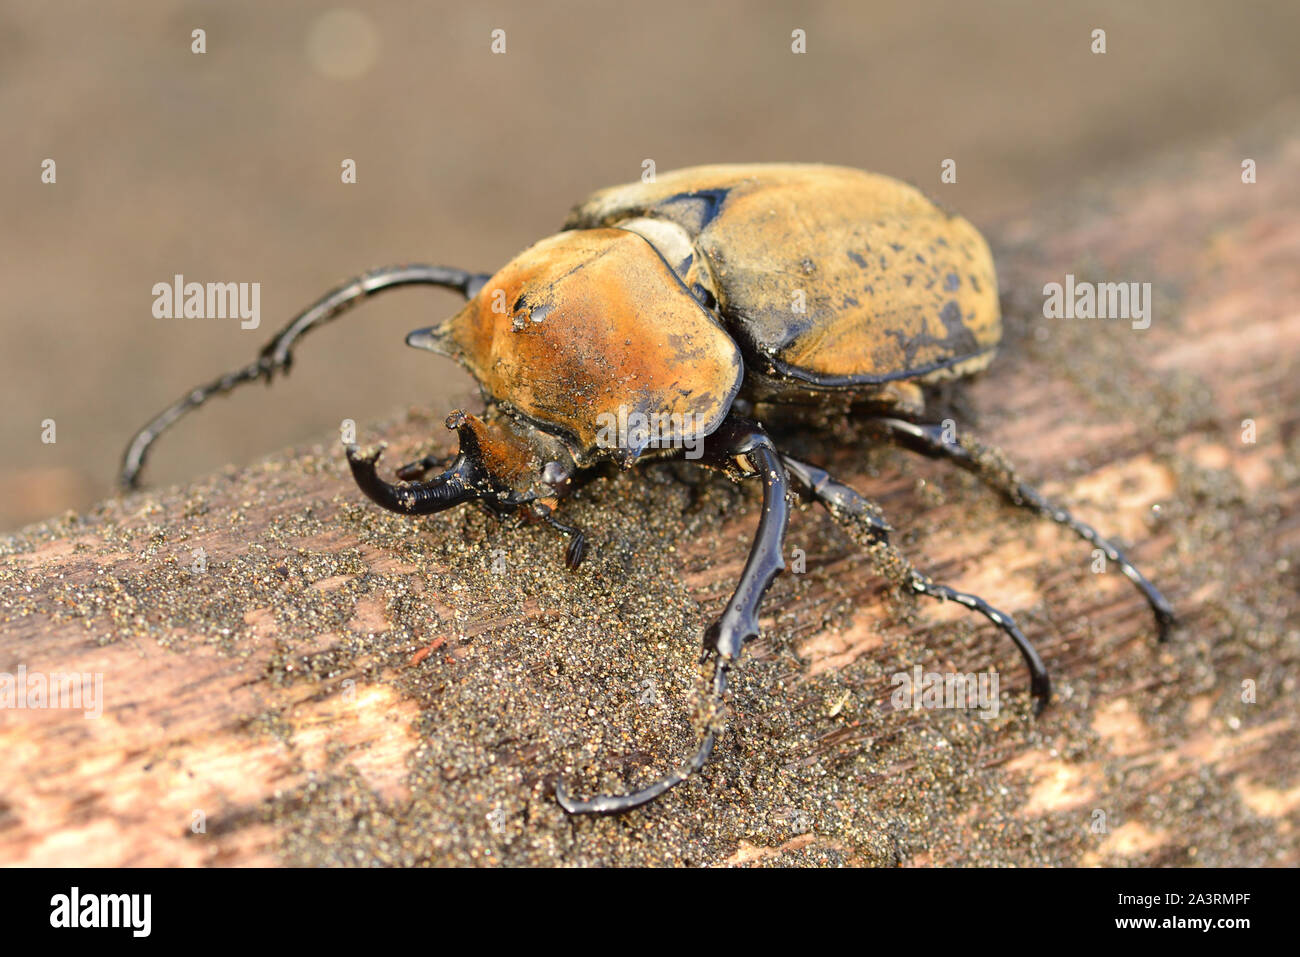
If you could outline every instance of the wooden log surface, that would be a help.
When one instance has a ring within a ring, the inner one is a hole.
[[[989,373],[935,397],[934,411],[1003,448],[1029,480],[1120,541],[1175,605],[1181,621],[1169,644],[1157,645],[1148,608],[1113,566],[1099,574],[1088,545],[1000,499],[967,473],[850,434],[789,440],[884,507],[906,552],[922,569],[1015,615],[1054,673],[1055,702],[1039,719],[1030,718],[1020,656],[988,623],[955,606],[903,601],[819,508],[796,510],[786,544],[807,566],[779,577],[733,690],[729,728],[705,772],[654,804],[619,818],[569,819],[552,800],[557,774],[577,793],[635,785],[676,765],[693,747],[699,637],[736,582],[757,517],[758,489],[655,466],[586,487],[565,513],[590,534],[589,558],[577,574],[561,566],[562,541],[547,528],[504,526],[469,508],[416,521],[379,511],[356,491],[336,443],[289,452],[171,489],[144,492],[31,527],[0,543],[0,672],[32,682],[67,673],[100,677],[103,698],[73,707],[0,707],[0,863],[108,865],[438,864],[1300,864],[1297,574],[1300,570],[1300,140],[1256,135],[1152,163],[984,226],[998,257],[1006,323],[1005,347]],[[1155,306],[1148,330],[1120,320],[1044,318],[1043,285],[1078,280],[1151,282]],[[894,708],[892,676],[920,665],[926,672],[998,672],[1001,712],[988,721],[967,710]],[[417,411],[363,430],[362,441],[388,440],[387,467],[448,443],[440,409]],[[1259,183],[1241,183],[1242,158],[1256,159]]]

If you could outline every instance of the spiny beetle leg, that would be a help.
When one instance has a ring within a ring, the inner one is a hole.
[[[893,418],[882,417],[871,420],[884,428],[889,437],[898,444],[930,456],[948,458],[975,474],[987,484],[1003,493],[1015,504],[1029,508],[1076,533],[1080,537],[1102,551],[1140,590],[1155,614],[1159,641],[1165,641],[1176,620],[1172,607],[1158,589],[1142,575],[1121,550],[1090,526],[1076,519],[1066,510],[1049,502],[1037,490],[1020,480],[999,451],[965,434],[956,442],[948,442],[948,434],[941,426],[915,423]]]
[[[773,580],[786,567],[782,555],[782,545],[789,518],[789,507],[786,496],[788,481],[780,456],[770,439],[759,425],[731,415],[710,438],[704,449],[705,461],[713,467],[735,473],[737,458],[743,456],[763,483],[763,501],[759,527],[739,583],[722,615],[709,627],[705,638],[706,652],[718,654],[724,660],[733,662],[739,657],[744,643],[758,635],[758,612],[763,596]]]
[[[1020,630],[1012,617],[991,606],[977,595],[956,591],[948,586],[936,583],[918,572],[914,572],[911,585],[916,592],[938,599],[954,601],[980,613],[1006,633],[1020,651],[1030,673],[1031,683],[1030,691],[1034,702],[1034,715],[1040,715],[1051,700],[1051,681],[1045,665],[1035,648]]]
[[[706,441],[704,463],[737,474],[736,459],[744,457],[763,482],[763,509],[756,535],[738,585],[722,615],[706,630],[706,652],[715,655],[712,689],[707,702],[705,731],[694,755],[677,770],[642,789],[626,795],[604,795],[585,800],[574,800],[560,781],[556,785],[556,799],[568,813],[622,813],[658,797],[703,767],[711,755],[724,716],[727,673],[736,663],[745,642],[758,635],[758,610],[764,594],[777,574],[785,567],[781,547],[788,519],[787,477],[779,455],[766,434],[755,424],[732,415]]]
[[[215,395],[227,393],[242,384],[260,379],[270,382],[276,371],[287,371],[292,363],[292,348],[297,339],[331,320],[377,292],[406,285],[427,284],[452,288],[471,298],[489,277],[454,268],[426,265],[389,266],[370,271],[334,289],[292,320],[260,352],[258,358],[248,365],[194,389],[153,418],[134,435],[124,454],[119,479],[121,487],[128,490],[137,487],[139,476],[150,448],[163,432],[185,414],[199,407]]]
[[[782,455],[782,460],[791,476],[838,520],[848,519],[866,536],[867,544],[885,554],[876,557],[888,566],[892,577],[901,577],[913,591],[936,599],[955,601],[981,614],[1009,636],[1021,653],[1029,671],[1035,715],[1041,713],[1051,699],[1050,677],[1039,654],[1020,630],[1012,617],[993,607],[977,595],[961,592],[933,581],[917,570],[889,540],[890,527],[878,507],[819,467]]]
[[[430,469],[437,468],[445,468],[454,460],[454,456],[442,456],[431,454],[422,458],[399,467],[395,473],[398,478],[404,481],[417,481],[423,478]]]
[[[848,486],[831,477],[828,472],[816,466],[782,455],[782,460],[788,472],[808,495],[820,502],[833,514],[838,510],[850,516],[859,523],[872,539],[887,543],[891,529],[879,508]]]

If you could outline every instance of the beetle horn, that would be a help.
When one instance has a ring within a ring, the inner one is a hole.
[[[446,425],[459,433],[459,451],[452,463],[442,474],[430,480],[397,485],[386,482],[377,475],[376,465],[386,446],[382,444],[369,454],[362,454],[356,445],[347,445],[347,457],[353,476],[361,490],[374,502],[391,511],[411,515],[431,514],[480,498],[489,490],[490,476],[483,462],[483,452],[470,415],[458,410],[447,416]]]
[[[361,490],[375,503],[391,511],[411,515],[429,514],[445,510],[480,497],[482,491],[476,486],[481,477],[481,469],[462,452],[445,472],[431,480],[400,485],[388,483],[377,475],[376,464],[385,447],[382,443],[374,452],[364,456],[354,444],[347,447],[347,457],[353,476]]]
[[[463,454],[459,455],[451,467],[432,480],[398,485],[386,482],[377,475],[376,464],[385,446],[381,445],[372,453],[364,456],[355,445],[347,446],[347,457],[353,476],[361,490],[375,503],[391,511],[411,515],[421,515],[439,512],[479,497],[480,493],[475,486],[473,478],[476,469]]]
[[[443,353],[442,339],[439,327],[429,327],[411,331],[405,338],[405,343],[409,346],[437,353]]]

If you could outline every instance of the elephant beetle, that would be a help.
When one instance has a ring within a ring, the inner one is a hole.
[[[756,536],[733,596],[704,635],[705,656],[714,657],[712,686],[697,750],[680,769],[631,794],[574,799],[557,783],[556,798],[571,813],[617,813],[651,801],[705,765],[722,725],[724,694],[745,642],[757,636],[759,602],[780,570],[790,488],[820,502],[874,549],[888,550],[906,588],[938,600],[954,600],[989,619],[1014,642],[1028,666],[1036,714],[1050,699],[1049,673],[1014,620],[979,597],[938,584],[911,566],[889,543],[889,526],[877,507],[818,467],[783,453],[759,421],[824,422],[828,409],[867,417],[881,438],[969,469],[1013,501],[1064,525],[1107,555],[1139,588],[1155,613],[1162,641],[1173,621],[1172,607],[1113,544],[1029,487],[988,447],[925,422],[922,386],[986,369],[1002,337],[997,281],[990,249],[969,221],[938,208],[916,189],[885,176],[819,164],[705,165],[598,192],[573,209],[562,230],[527,249],[491,276],[424,264],[374,270],[334,290],[291,322],[249,365],[190,392],[139,431],[124,454],[122,484],[134,488],[148,449],[162,431],[212,396],[289,369],[294,342],[373,293],[409,284],[453,288],[468,301],[450,320],[410,333],[407,344],[456,358],[480,382],[487,408],[482,417],[455,411],[446,423],[459,435],[459,451],[449,462],[428,458],[399,468],[395,485],[376,474],[378,456],[347,447],[348,464],[362,493],[387,510],[420,516],[475,501],[499,516],[514,513],[547,522],[570,538],[565,562],[576,568],[585,550],[583,534],[557,517],[562,500],[602,467],[676,458],[694,459],[737,480],[758,477],[764,498]]]

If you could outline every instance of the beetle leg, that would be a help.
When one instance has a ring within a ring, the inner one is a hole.
[[[866,535],[866,544],[876,560],[891,577],[900,579],[915,592],[940,600],[952,600],[981,614],[1009,636],[1021,653],[1030,673],[1035,715],[1046,707],[1051,695],[1050,679],[1044,663],[1034,647],[1020,630],[1012,617],[991,606],[979,596],[959,591],[933,581],[914,567],[889,539],[890,528],[879,508],[848,486],[831,477],[824,469],[782,455],[782,461],[792,477],[826,508],[834,518],[851,522]]]
[[[184,415],[202,405],[213,396],[226,393],[245,383],[261,379],[270,382],[276,372],[287,372],[292,364],[292,348],[297,339],[351,308],[363,299],[383,290],[414,284],[431,284],[455,289],[469,298],[476,294],[488,277],[452,268],[426,265],[389,266],[373,270],[334,289],[291,321],[261,351],[257,359],[248,365],[196,388],[161,412],[135,433],[124,454],[119,480],[121,487],[128,490],[135,488],[149,450],[161,434]]]
[[[724,698],[729,670],[736,665],[745,642],[758,635],[758,611],[763,595],[777,574],[785,567],[781,545],[788,520],[787,476],[772,442],[759,426],[734,416],[727,419],[705,442],[706,463],[735,474],[737,459],[747,460],[752,474],[756,472],[764,482],[763,509],[756,535],[740,581],[723,613],[705,632],[705,657],[715,655],[712,687],[707,704],[705,730],[695,754],[679,769],[644,788],[627,795],[607,795],[576,801],[567,792],[561,779],[556,786],[556,799],[568,813],[620,813],[652,800],[688,778],[708,761],[724,717]]]
[[[585,533],[577,527],[565,524],[555,518],[552,510],[548,508],[544,511],[540,511],[542,520],[570,539],[565,552],[564,561],[567,568],[572,571],[577,569],[585,557],[586,549]]]
[[[913,569],[911,587],[917,592],[939,600],[951,600],[979,613],[992,622],[1007,634],[1020,651],[1031,676],[1030,694],[1034,702],[1033,708],[1035,716],[1041,714],[1051,700],[1051,684],[1049,675],[1044,663],[1033,645],[1020,630],[1012,617],[991,606],[980,596],[955,590],[948,586],[935,582]]]
[[[1143,576],[1122,551],[1090,526],[1076,519],[1066,510],[1049,502],[1037,490],[1020,480],[1000,452],[964,435],[956,442],[948,442],[944,429],[935,425],[918,424],[891,418],[877,418],[873,421],[883,426],[893,441],[932,457],[946,457],[972,472],[988,484],[1002,492],[1015,504],[1029,508],[1075,532],[1078,536],[1101,550],[1139,589],[1152,609],[1157,623],[1159,641],[1165,641],[1175,620],[1173,608],[1157,588]]]
[[[404,481],[419,481],[431,469],[437,467],[445,468],[453,461],[455,456],[443,456],[432,454],[406,464],[397,468],[395,474]]]
[[[804,490],[836,516],[837,512],[847,515],[864,528],[872,540],[887,543],[891,528],[878,507],[863,497],[853,489],[830,476],[825,470],[782,454],[781,458],[786,468]]]

